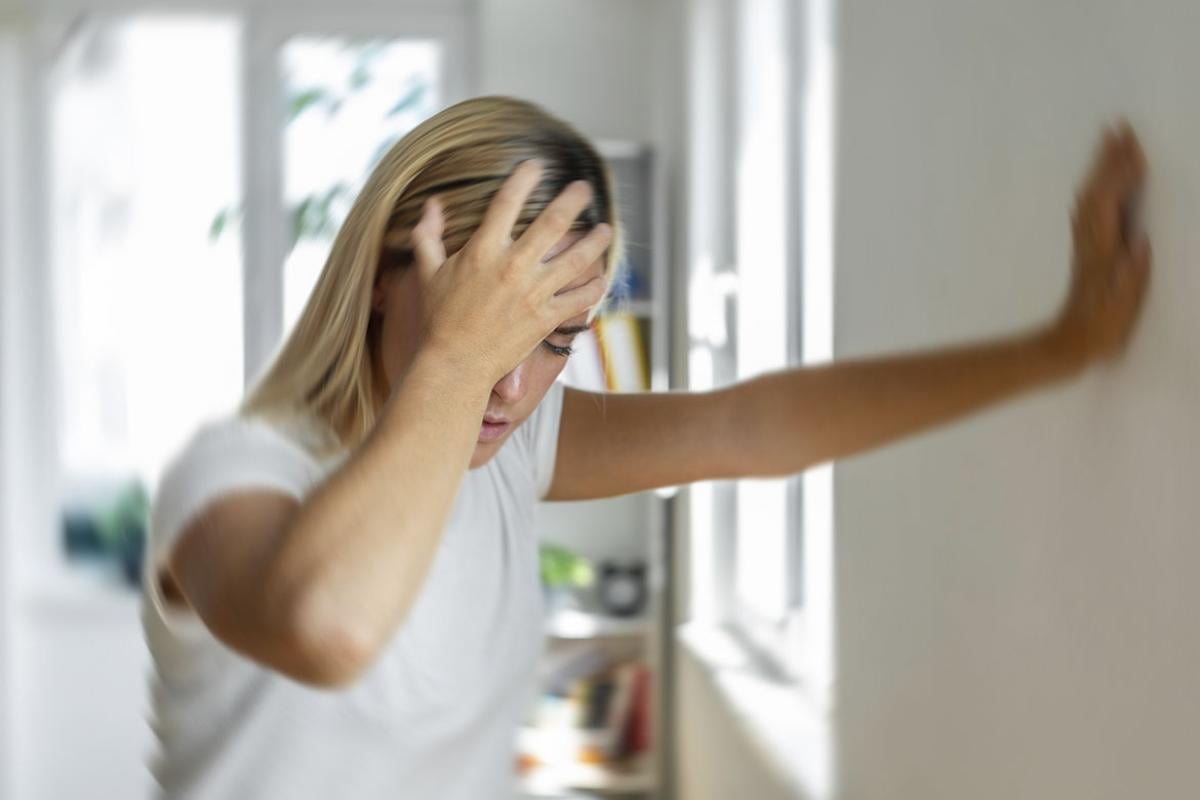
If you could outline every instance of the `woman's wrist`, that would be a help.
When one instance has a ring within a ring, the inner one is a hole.
[[[1071,377],[1084,371],[1089,365],[1092,359],[1090,350],[1083,332],[1068,324],[1065,320],[1059,319],[1048,324],[1034,333],[1031,340],[1033,347],[1041,360],[1056,377]]]
[[[420,404],[435,403],[441,408],[458,411],[474,421],[485,413],[489,395],[493,384],[482,371],[459,351],[441,346],[431,342],[426,342],[419,347],[407,369],[397,380],[387,403],[387,409],[403,404],[398,396],[403,393]]]

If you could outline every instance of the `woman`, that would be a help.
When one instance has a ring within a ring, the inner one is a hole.
[[[524,709],[541,638],[537,552],[531,526],[534,501],[604,497],[704,479],[783,475],[895,440],[1032,388],[1077,374],[1092,361],[1120,353],[1137,315],[1147,278],[1149,247],[1123,214],[1140,190],[1146,167],[1130,129],[1107,132],[1076,204],[1072,283],[1060,315],[1041,328],[1000,341],[934,353],[782,371],[706,393],[597,395],[556,384],[574,336],[592,321],[618,262],[620,247],[610,177],[595,150],[571,128],[527,102],[482,97],[453,106],[422,124],[396,145],[373,172],[340,231],[323,273],[297,325],[237,414],[206,422],[165,470],[155,497],[143,619],[157,668],[153,707],[163,752],[153,769],[167,797],[394,798],[478,799],[510,796],[513,731]]]

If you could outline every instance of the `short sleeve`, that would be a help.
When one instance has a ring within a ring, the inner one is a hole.
[[[159,570],[165,563],[177,538],[194,516],[221,495],[242,489],[257,488],[275,489],[301,499],[315,480],[315,463],[300,446],[266,423],[238,416],[229,416],[204,423],[163,470],[153,495],[144,578],[146,595],[168,626],[173,627],[185,616],[189,626],[195,622],[192,613],[168,606],[161,594],[157,578]]]
[[[538,406],[530,416],[525,425],[529,455],[531,459],[537,499],[544,499],[550,488],[554,473],[562,409],[565,392],[565,384],[556,380],[547,392]]]

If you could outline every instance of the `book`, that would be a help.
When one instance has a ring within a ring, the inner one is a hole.
[[[600,346],[607,387],[612,392],[638,392],[647,391],[650,384],[646,350],[638,320],[635,316],[626,312],[619,312],[598,318],[595,327]]]
[[[636,674],[630,711],[625,730],[625,738],[628,751],[632,753],[641,753],[650,750],[652,731],[651,727],[650,680],[651,675],[648,665],[640,664]]]
[[[532,763],[549,764],[577,763],[597,765],[613,763],[649,749],[649,668],[639,660],[621,663],[600,672],[574,679],[563,695],[544,695],[538,705],[538,709],[520,735],[519,748],[524,758]]]

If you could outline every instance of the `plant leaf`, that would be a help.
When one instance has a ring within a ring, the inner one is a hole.
[[[290,124],[308,109],[318,105],[324,105],[327,110],[336,105],[339,101],[327,90],[320,87],[310,87],[291,95],[288,100],[287,121]]]
[[[308,221],[310,214],[310,209],[315,200],[314,196],[306,196],[291,211],[291,221],[290,240],[288,246],[289,253],[305,235],[308,227]]]
[[[240,219],[242,212],[241,206],[230,206],[219,211],[214,217],[209,228],[209,238],[211,242],[216,242],[220,238],[227,227],[236,220]]]
[[[418,83],[402,96],[392,108],[387,112],[386,117],[390,118],[410,109],[419,104],[422,100],[428,87],[423,83]]]

